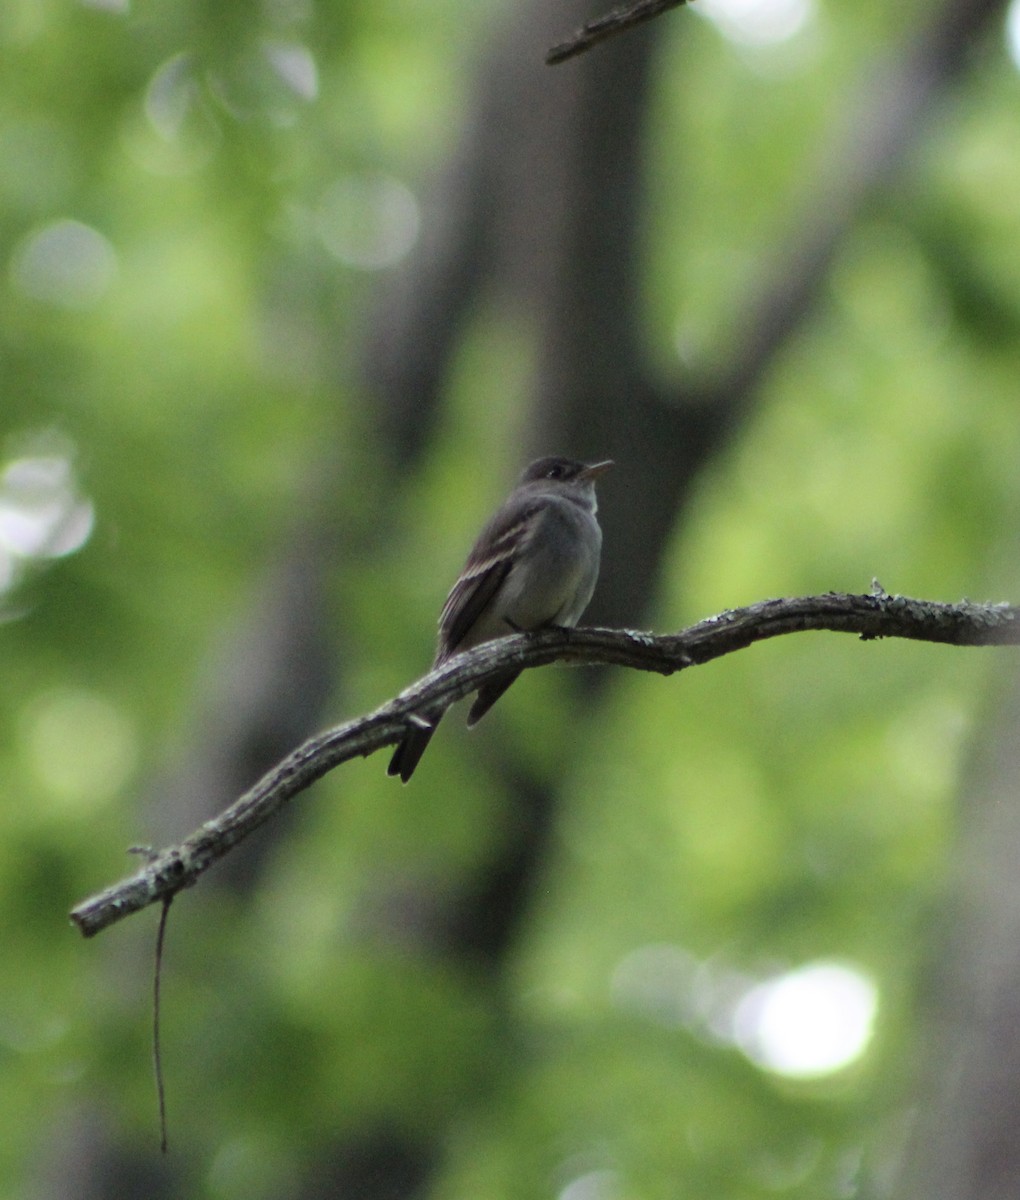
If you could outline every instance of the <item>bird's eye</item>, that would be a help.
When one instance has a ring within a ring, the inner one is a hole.
[[[554,464],[547,470],[547,477],[553,479],[560,479],[563,475],[563,468],[561,464]]]

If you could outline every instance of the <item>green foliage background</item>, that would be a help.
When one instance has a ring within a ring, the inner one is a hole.
[[[426,664],[433,614],[477,524],[515,469],[528,353],[514,328],[481,319],[459,357],[431,460],[392,512],[379,498],[378,457],[352,363],[379,274],[347,267],[322,249],[320,216],[336,181],[384,172],[417,191],[451,149],[471,104],[472,69],[501,11],[495,3],[131,3],[6,0],[0,19],[0,467],[36,453],[67,456],[96,517],[88,543],[61,560],[26,560],[2,600],[0,695],[0,1194],[43,1193],[56,1149],[94,1106],[143,1155],[157,1152],[148,1039],[151,912],[85,945],[65,923],[71,904],[125,871],[124,846],[152,839],[145,782],[186,737],[208,657],[249,605],[265,562],[301,512],[316,471],[331,470],[353,548],[334,599],[349,659],[342,719],[384,700]],[[457,722],[445,726],[415,787],[395,788],[377,759],[348,767],[300,801],[304,813],[250,903],[202,889],[180,898],[170,925],[164,1022],[172,1143],[195,1197],[282,1197],[306,1157],[377,1120],[441,1142],[447,1159],[436,1193],[446,1200],[556,1196],[586,1177],[589,1196],[746,1198],[881,1195],[915,1085],[919,1012],[951,857],[955,798],[972,739],[996,693],[1002,660],[992,654],[804,635],[754,649],[673,681],[619,673],[596,715],[571,710],[555,671],[523,680],[500,714],[540,772],[566,752],[574,765],[555,855],[502,996],[468,973],[358,935],[377,890],[399,879],[463,880],[483,858],[506,817]],[[770,378],[760,412],[699,492],[695,520],[677,532],[655,604],[660,629],[770,595],[869,587],[937,598],[1016,599],[1020,352],[1020,80],[1002,42],[987,46],[901,181],[846,242],[821,307]],[[797,52],[737,49],[692,10],[665,19],[649,178],[645,279],[648,347],[665,376],[677,363],[711,378],[734,331],[730,298],[758,274],[851,83],[924,9],[868,3],[822,6]],[[873,976],[881,996],[875,1037],[862,1061],[826,1080],[798,1083],[767,1074],[697,1021],[660,1022],[619,1002],[613,980],[628,954],[660,943],[753,978],[817,959],[848,959]],[[114,265],[91,294],[34,293],[24,255],[34,236],[57,220],[81,221],[106,239]],[[272,69],[266,47],[304,48],[315,62],[314,96]],[[372,504],[399,533],[380,546],[371,536]]]

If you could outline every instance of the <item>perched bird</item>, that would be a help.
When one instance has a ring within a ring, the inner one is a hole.
[[[512,632],[576,625],[592,596],[599,569],[602,536],[596,517],[595,480],[614,464],[610,461],[587,464],[560,457],[544,457],[530,464],[521,475],[518,485],[481,531],[441,611],[434,669],[458,652]],[[423,724],[411,726],[395,750],[387,771],[408,782],[442,717],[442,711]],[[468,726],[476,723],[521,673],[515,670],[480,687],[468,715]]]

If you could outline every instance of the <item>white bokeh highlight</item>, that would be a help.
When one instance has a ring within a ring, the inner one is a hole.
[[[868,975],[848,964],[820,961],[789,971],[751,989],[737,1007],[734,1024],[735,1041],[754,1063],[771,1072],[796,1078],[816,1078],[837,1072],[860,1058],[871,1040],[878,1004],[878,991]]]
[[[872,1037],[878,1009],[878,989],[868,973],[849,962],[821,960],[767,975],[739,969],[719,958],[698,959],[683,947],[671,944],[654,944],[636,948],[621,959],[612,973],[609,992],[617,1008],[665,1029],[683,1029],[709,1042],[736,1047],[758,1067],[772,1073],[793,1078],[819,1078],[841,1071],[864,1055]]]
[[[13,286],[27,296],[66,309],[86,309],[95,304],[108,289],[117,272],[117,256],[109,240],[94,228],[75,219],[61,219],[49,223],[29,233],[15,249],[10,270]]]
[[[366,271],[374,271],[394,266],[406,257],[418,239],[421,217],[417,200],[409,188],[398,179],[380,172],[343,175],[323,193],[314,218],[316,231],[322,245],[337,260],[347,266]]]
[[[700,0],[693,9],[710,20],[728,40],[743,46],[762,47],[786,42],[805,29],[814,16],[814,0]]]
[[[94,504],[81,490],[74,466],[74,447],[57,434],[39,433],[32,441],[39,449],[16,454],[0,467],[0,595],[13,590],[31,564],[65,557],[79,550],[89,539],[95,523]]]
[[[1007,10],[1005,25],[1005,34],[1007,49],[1014,66],[1020,71],[1020,0],[1012,0]]]

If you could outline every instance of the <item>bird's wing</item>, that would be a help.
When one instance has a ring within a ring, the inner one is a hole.
[[[533,528],[537,506],[529,506],[506,516],[501,511],[496,513],[489,525],[482,531],[444,605],[439,619],[440,647],[437,662],[455,653],[504,581]]]

